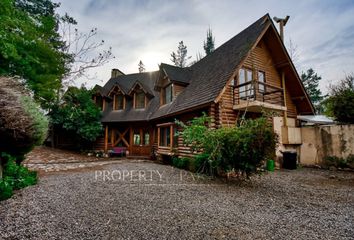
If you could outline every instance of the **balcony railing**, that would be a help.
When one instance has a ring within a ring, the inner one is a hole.
[[[283,89],[280,87],[278,87],[265,83],[254,80],[241,84],[237,85],[233,87],[233,104],[236,105],[241,104],[247,101],[256,101],[274,105],[283,106],[284,108],[284,100]]]

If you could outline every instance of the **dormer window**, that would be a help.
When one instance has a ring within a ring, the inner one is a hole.
[[[113,98],[114,98],[113,101],[113,109],[116,110],[123,110],[125,107],[125,96],[124,98],[123,94],[115,94]]]
[[[140,89],[141,90],[137,90],[134,94],[134,108],[137,109],[144,109],[146,105],[146,100],[145,93]]]
[[[173,88],[172,84],[167,85],[165,88],[162,89],[162,104],[167,104],[171,102],[172,102],[173,98]]]

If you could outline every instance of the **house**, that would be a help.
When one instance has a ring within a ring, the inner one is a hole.
[[[176,134],[178,128],[174,123],[176,119],[184,122],[200,115],[204,112],[212,118],[210,128],[217,128],[235,125],[237,119],[244,116],[253,118],[259,116],[262,109],[277,111],[281,117],[273,118],[274,129],[282,135],[282,146],[286,148],[296,147],[299,143],[296,116],[301,115],[314,115],[314,108],[304,88],[297,72],[269,15],[267,14],[219,47],[212,53],[189,67],[182,68],[162,63],[158,71],[129,74],[125,74],[117,69],[112,69],[112,76],[102,88],[98,87],[94,98],[97,104],[102,107],[103,114],[104,136],[97,140],[96,148],[107,151],[116,146],[126,147],[129,155],[134,156],[168,155],[189,156],[194,155],[191,151]]]

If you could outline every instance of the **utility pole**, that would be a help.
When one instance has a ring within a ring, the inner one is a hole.
[[[275,17],[273,18],[275,22],[279,23],[279,28],[281,41],[284,43],[284,28],[290,17],[291,16],[286,16],[285,18],[281,18]],[[285,74],[284,69],[281,74],[282,84],[283,90],[283,92],[284,104],[286,108],[287,106],[286,92],[285,79]],[[285,110],[284,113],[284,126],[287,127],[287,110]]]

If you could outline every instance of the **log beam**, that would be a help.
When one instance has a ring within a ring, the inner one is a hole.
[[[108,125],[106,125],[105,128],[105,144],[104,151],[107,152],[108,148]]]

